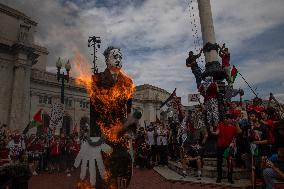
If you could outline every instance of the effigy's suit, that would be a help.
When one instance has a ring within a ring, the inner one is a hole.
[[[90,109],[91,113],[90,120],[90,126],[91,136],[103,136],[105,140],[105,143],[112,147],[112,153],[103,155],[107,174],[107,178],[103,178],[107,183],[101,182],[102,181],[97,170],[97,178],[96,188],[109,188],[112,183],[116,182],[119,177],[124,178],[125,183],[124,185],[128,186],[132,173],[132,162],[131,157],[128,151],[128,140],[125,138],[123,124],[131,111],[132,100],[132,96],[134,92],[134,86],[132,80],[120,72],[117,75],[117,79],[114,78],[109,69],[106,70],[93,76],[92,81],[92,87],[90,96],[91,104]]]

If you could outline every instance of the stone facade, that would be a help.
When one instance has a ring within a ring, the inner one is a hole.
[[[52,104],[56,102],[60,104],[61,92],[61,84],[57,80],[56,74],[36,69],[32,69],[31,75],[31,79],[30,98],[31,98],[30,117],[36,112],[40,109],[43,109],[43,114],[44,122],[47,126],[49,123],[49,117],[52,108]],[[73,78],[70,78],[69,83],[65,83],[64,102],[64,115],[63,124],[67,130],[67,133],[71,132],[74,126],[78,126],[84,124],[89,121],[89,99],[86,91],[84,88],[76,86]]]
[[[22,13],[0,3],[0,82],[1,86],[0,91],[0,124],[7,124],[11,130],[20,129],[24,129],[33,116],[39,109],[43,109],[43,118],[44,126],[49,125],[49,116],[51,112],[52,104],[56,102],[60,103],[61,85],[57,80],[56,74],[52,73],[46,71],[46,65],[48,56],[48,52],[46,48],[34,44],[34,34],[37,23]],[[73,78],[65,85],[65,104],[63,124],[64,129],[68,133],[72,132],[73,127],[88,123],[90,114],[89,105],[89,99],[86,91],[83,87],[76,86]],[[166,119],[164,114],[159,111],[159,105],[171,94],[166,91],[157,87],[146,84],[145,85],[137,86],[133,101],[133,110],[139,110],[144,114],[140,122],[140,126],[156,121],[156,117],[159,119]]]
[[[40,56],[40,52],[38,52],[34,45],[34,34],[37,23],[33,21],[28,17],[22,13],[19,12],[4,5],[0,4],[0,26],[1,30],[0,37],[0,77],[1,85],[0,100],[1,98],[0,107],[1,123],[5,123],[12,126],[16,129],[21,128],[29,122],[29,114],[26,113],[30,111],[30,75],[32,66],[36,63],[36,59]]]
[[[142,112],[142,117],[140,121],[140,125],[143,126],[147,125],[151,122],[155,122],[157,118],[162,121],[166,121],[167,117],[166,113],[161,111],[160,108],[161,103],[165,101],[170,95],[170,93],[165,90],[148,84],[144,84],[136,87],[136,91],[134,95],[133,102],[133,107],[132,105],[133,110],[138,110]]]

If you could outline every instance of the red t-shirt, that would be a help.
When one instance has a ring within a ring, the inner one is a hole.
[[[72,146],[71,144],[72,148],[72,150],[71,150],[73,155],[76,155],[77,156],[80,150],[80,144],[76,142],[72,142]]]
[[[271,120],[267,120],[265,121],[267,126],[268,126],[268,138],[269,144],[274,144],[275,142],[275,138],[273,134],[274,130],[275,130],[275,126],[273,121]]]
[[[219,130],[219,133],[217,142],[217,146],[220,147],[228,147],[233,140],[233,139],[237,134],[236,130],[236,126],[230,125],[232,124],[226,125],[222,122],[220,122],[217,127],[217,130]]]
[[[254,110],[258,113],[259,113],[265,109],[263,106],[257,105],[249,105],[248,107],[248,111]]]
[[[61,153],[60,150],[60,145],[55,142],[52,146],[51,149],[50,154],[54,156],[59,155]]]
[[[239,118],[241,114],[241,110],[237,109],[232,109],[228,110],[230,114],[234,115],[233,116],[233,120],[234,118],[235,120]]]
[[[41,143],[37,142],[35,142],[29,146],[28,151],[33,152],[43,152],[44,149]]]
[[[218,86],[217,88],[217,84],[216,82],[212,82],[209,86],[205,92],[205,89],[203,85],[201,85],[201,86],[199,90],[199,91],[204,97],[204,102],[209,101],[207,100],[214,98],[212,99],[217,99],[218,94],[217,90]]]

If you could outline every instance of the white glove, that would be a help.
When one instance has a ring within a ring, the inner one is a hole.
[[[77,168],[81,163],[81,170],[80,177],[82,181],[86,176],[87,169],[87,165],[88,161],[89,163],[90,183],[93,185],[97,184],[96,183],[96,173],[95,160],[97,163],[100,175],[104,176],[105,170],[105,169],[102,158],[101,151],[108,153],[112,150],[111,147],[104,143],[100,145],[96,146],[92,146],[87,142],[85,142],[81,144],[81,148],[75,160],[74,166]],[[91,137],[91,141],[95,142],[99,141],[100,137]]]

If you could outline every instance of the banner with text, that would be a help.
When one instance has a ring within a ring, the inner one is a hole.
[[[188,100],[189,104],[191,102],[199,102],[200,98],[200,94],[198,93],[196,94],[189,94],[188,96]]]

